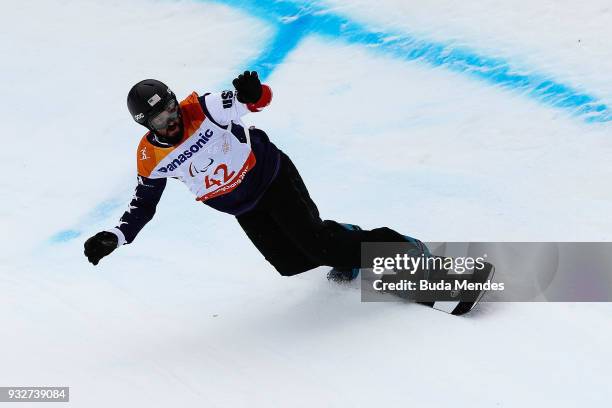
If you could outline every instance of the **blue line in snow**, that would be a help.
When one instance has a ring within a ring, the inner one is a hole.
[[[259,71],[265,80],[305,36],[314,34],[329,37],[351,44],[360,44],[384,54],[407,61],[417,61],[433,67],[441,67],[479,79],[493,85],[517,91],[548,106],[564,110],[583,119],[587,122],[612,122],[612,110],[606,104],[590,94],[554,80],[551,76],[516,68],[507,60],[495,57],[487,57],[465,47],[457,47],[450,43],[434,42],[405,33],[377,31],[369,28],[365,25],[338,14],[316,2],[300,2],[293,0],[201,0],[213,1],[241,9],[256,17],[264,20],[276,29],[275,36],[258,57],[245,66]]]
[[[94,223],[106,220],[114,211],[123,206],[128,204],[122,201],[117,198],[109,200],[103,202],[97,206],[90,212],[84,216],[83,220],[76,226],[72,228],[60,231],[49,238],[49,243],[55,244],[68,242],[80,236],[85,226]]]

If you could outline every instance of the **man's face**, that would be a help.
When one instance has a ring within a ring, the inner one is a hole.
[[[150,125],[157,135],[166,139],[175,140],[180,139],[181,135],[181,113],[179,105],[175,100],[170,100],[165,109],[150,120]]]
[[[175,139],[179,137],[181,132],[180,125],[181,116],[180,115],[176,118],[168,122],[167,127],[155,131],[158,135],[168,139]]]

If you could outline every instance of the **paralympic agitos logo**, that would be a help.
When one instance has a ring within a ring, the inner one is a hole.
[[[213,130],[207,129],[204,133],[205,134],[199,133],[200,138],[187,149],[182,152],[178,157],[173,160],[169,164],[164,167],[160,167],[159,171],[163,173],[176,170],[178,168],[185,162],[194,155],[197,154],[210,139],[213,135]]]

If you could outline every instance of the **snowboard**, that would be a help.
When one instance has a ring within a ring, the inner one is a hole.
[[[486,290],[465,290],[463,291],[460,290],[456,291],[451,291],[448,296],[456,298],[456,300],[444,300],[429,302],[416,302],[443,312],[458,316],[463,315],[474,309],[486,292]],[[470,282],[477,283],[484,283],[493,279],[495,272],[495,267],[490,263],[484,261],[484,266],[481,270],[475,271]]]
[[[408,294],[405,292],[385,292],[411,302],[420,304],[442,312],[457,316],[465,315],[475,308],[487,290],[451,290],[440,293],[441,300],[431,301],[424,301],[420,300],[412,293]],[[484,267],[473,271],[468,280],[471,283],[481,284],[488,281],[492,281],[495,273],[495,268],[493,264],[483,261]],[[337,283],[344,283],[352,281],[356,279],[359,273],[359,269],[341,270],[334,268],[327,275],[328,280]]]

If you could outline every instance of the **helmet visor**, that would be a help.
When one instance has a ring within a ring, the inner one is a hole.
[[[171,99],[165,106],[164,110],[153,116],[150,118],[149,123],[150,127],[156,130],[163,130],[167,128],[169,124],[179,119],[179,105],[175,99]]]

